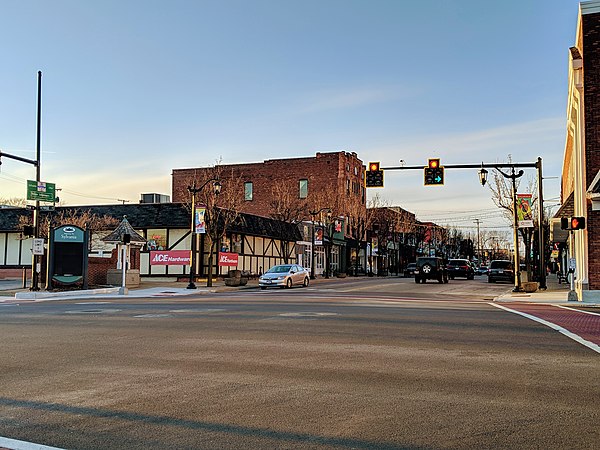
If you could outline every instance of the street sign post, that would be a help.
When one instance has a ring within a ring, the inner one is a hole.
[[[27,180],[27,200],[41,201],[48,202],[55,202],[55,183],[38,182],[34,180]]]

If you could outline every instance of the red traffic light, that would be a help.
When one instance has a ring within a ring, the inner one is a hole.
[[[436,169],[440,167],[440,159],[438,158],[432,158],[428,159],[428,167],[432,169]]]
[[[376,171],[380,170],[380,162],[370,162],[369,165],[369,171]]]
[[[574,230],[578,230],[585,229],[585,217],[571,217],[570,222],[570,229]]]

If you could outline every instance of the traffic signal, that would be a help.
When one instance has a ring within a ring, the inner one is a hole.
[[[576,217],[566,218],[562,217],[561,220],[561,229],[566,230],[580,230],[585,229],[585,217]]]
[[[380,167],[380,162],[370,162],[368,166],[368,171],[367,169],[366,174],[365,181],[366,187],[384,187],[384,180],[383,171]]]
[[[444,170],[443,166],[441,166],[439,158],[430,158],[428,161],[428,166],[424,168],[424,185],[444,185]]]
[[[570,229],[573,230],[578,230],[585,229],[585,217],[571,217],[570,220]]]

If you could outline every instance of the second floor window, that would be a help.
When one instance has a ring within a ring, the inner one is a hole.
[[[253,200],[253,183],[251,182],[245,182],[244,185],[244,199],[247,201],[249,201]]]
[[[300,180],[299,181],[299,198],[307,198],[308,194],[308,180],[306,179],[302,179]]]

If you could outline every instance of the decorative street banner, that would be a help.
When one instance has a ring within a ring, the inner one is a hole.
[[[194,233],[198,234],[202,234],[206,233],[206,224],[205,220],[206,208],[203,206],[199,207],[196,207],[194,217],[195,221],[194,222]]]
[[[315,245],[323,245],[323,228],[321,227],[316,227],[314,233],[315,231],[314,241]]]
[[[173,250],[169,251],[150,251],[150,265],[190,265],[191,256],[191,252],[188,250]]]
[[[532,194],[517,194],[517,210],[518,228],[530,228],[534,227],[532,209],[531,205],[532,201]]]
[[[238,263],[238,254],[236,253],[223,252],[219,252],[219,260],[218,265],[220,266],[237,267]]]
[[[379,251],[378,237],[374,236],[372,238],[372,249],[371,251],[372,255],[378,255]]]

